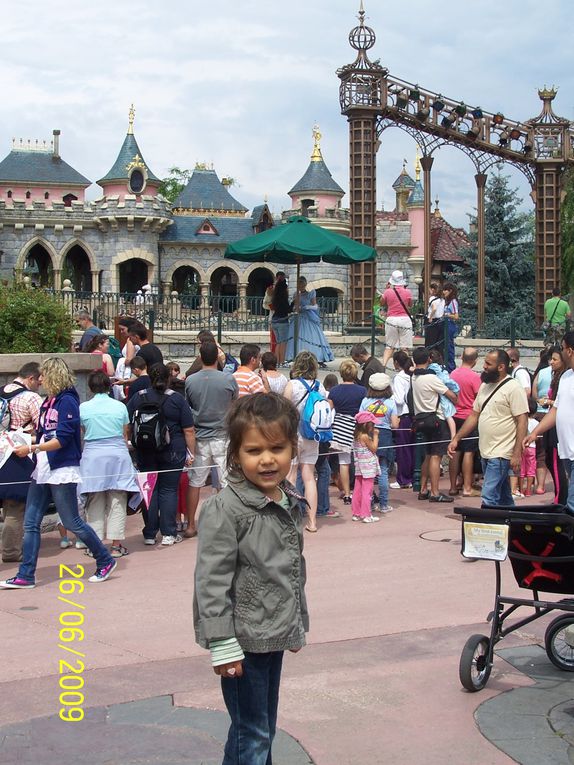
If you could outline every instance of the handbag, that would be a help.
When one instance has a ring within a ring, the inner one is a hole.
[[[414,414],[411,429],[413,433],[420,433],[428,437],[432,437],[438,430],[442,421],[437,414],[440,401],[440,395],[437,395],[437,404],[434,412],[422,412]],[[411,378],[410,392],[413,412],[414,410],[414,402],[412,398],[412,394],[413,378]]]
[[[542,323],[541,328],[543,331],[547,331],[550,327],[552,325],[552,321],[556,313],[558,307],[561,301],[560,297],[556,304],[553,312],[549,320]]]

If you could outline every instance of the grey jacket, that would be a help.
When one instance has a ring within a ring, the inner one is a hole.
[[[193,609],[196,641],[207,649],[211,640],[236,637],[244,651],[260,653],[301,648],[304,644],[309,624],[304,588],[306,577],[305,561],[302,552],[303,546],[302,517],[298,498],[289,485],[282,486],[290,498],[291,508],[288,512],[266,497],[252,484],[244,479],[234,480],[230,475],[228,485],[217,495],[208,499],[202,506],[198,526],[198,546]]]

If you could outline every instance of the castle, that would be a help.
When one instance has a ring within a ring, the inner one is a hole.
[[[56,290],[71,289],[76,295],[134,293],[149,284],[153,293],[197,302],[215,297],[261,298],[278,266],[238,263],[223,257],[228,244],[282,223],[280,217],[274,218],[266,204],[255,207],[251,213],[230,194],[230,179],[220,180],[212,167],[198,165],[172,206],[159,192],[161,181],[149,167],[134,135],[134,111],[131,107],[126,137],[110,170],[97,181],[103,194],[91,202],[84,198],[91,181],[65,162],[60,153],[60,130],[54,130],[52,143],[13,142],[12,150],[0,163],[0,277],[5,281],[21,281]],[[424,246],[424,204],[418,159],[414,181],[404,168],[393,185],[397,199],[394,212],[377,212],[377,283],[383,287],[392,269],[402,268],[414,288],[419,283]],[[293,205],[280,216],[284,221],[291,215],[305,215],[338,233],[349,235],[349,211],[340,205],[345,192],[333,179],[322,156],[319,130],[315,127],[313,151],[306,172],[288,193]],[[449,226],[436,207],[432,227],[433,271],[438,276],[461,260],[458,249],[468,243],[463,231]],[[310,285],[321,296],[344,300],[349,293],[348,268],[318,263],[307,276]]]

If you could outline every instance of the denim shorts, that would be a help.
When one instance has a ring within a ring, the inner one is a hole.
[[[273,318],[271,323],[271,327],[275,335],[276,341],[279,345],[288,342],[289,332],[289,322],[287,318],[281,318],[277,319]]]

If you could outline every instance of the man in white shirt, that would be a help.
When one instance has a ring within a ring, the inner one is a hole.
[[[569,488],[567,504],[568,511],[574,514],[574,406],[574,331],[570,331],[564,334],[562,342],[562,355],[569,368],[561,377],[553,406],[540,423],[524,440],[525,447],[534,441],[537,437],[555,426],[557,431],[558,441],[558,453],[563,463],[569,478]]]
[[[529,372],[524,366],[520,364],[520,351],[516,348],[511,348],[508,350],[508,354],[511,364],[511,376],[519,382],[525,390],[527,396],[531,396],[531,390],[532,380]]]

